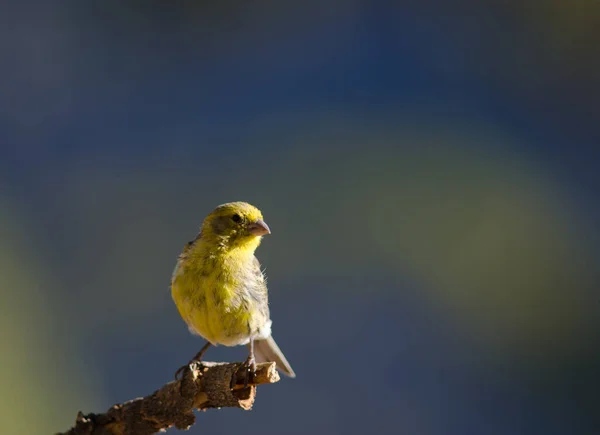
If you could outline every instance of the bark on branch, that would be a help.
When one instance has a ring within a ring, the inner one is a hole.
[[[106,413],[85,415],[79,412],[76,419],[75,426],[66,432],[56,435],[150,435],[173,426],[179,429],[187,429],[195,423],[194,409],[205,410],[209,408],[234,407],[250,410],[254,402],[256,393],[256,385],[274,383],[280,380],[274,363],[260,363],[250,384],[245,389],[242,371],[236,375],[236,386],[231,390],[231,380],[242,363],[224,363],[205,362],[190,364],[189,369],[184,371],[182,379],[168,383],[150,395],[112,406]]]

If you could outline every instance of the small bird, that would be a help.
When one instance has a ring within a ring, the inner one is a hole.
[[[255,253],[263,237],[271,232],[260,211],[256,207],[244,202],[231,202],[219,206],[206,217],[196,238],[187,243],[179,257],[172,276],[171,287],[172,297],[179,312],[191,332],[206,339],[207,343],[190,362],[200,361],[208,348],[212,345],[236,346],[247,344],[249,355],[243,366],[245,386],[255,371],[257,362],[275,362],[280,371],[293,378],[295,373],[271,335],[271,324],[266,279]],[[185,366],[177,371],[176,378],[184,370]]]

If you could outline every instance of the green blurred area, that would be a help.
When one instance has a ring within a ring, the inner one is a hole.
[[[77,321],[66,306],[53,296],[61,291],[57,289],[55,277],[62,271],[48,271],[41,264],[41,259],[36,251],[36,242],[32,237],[32,228],[27,226],[27,220],[4,200],[0,205],[0,226],[3,230],[0,240],[0,339],[2,346],[2,357],[0,361],[0,419],[3,433],[20,434],[36,434],[47,433],[49,428],[59,428],[74,420],[76,410],[80,407],[99,407],[103,402],[103,392],[97,377],[99,373],[85,369],[80,360],[70,357],[73,347],[78,345]]]

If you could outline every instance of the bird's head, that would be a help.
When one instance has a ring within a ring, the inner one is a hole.
[[[208,242],[217,245],[228,248],[239,248],[254,251],[260,243],[262,236],[270,234],[270,230],[267,224],[263,220],[262,213],[256,207],[244,202],[231,202],[219,206],[207,216],[202,225],[202,238]]]

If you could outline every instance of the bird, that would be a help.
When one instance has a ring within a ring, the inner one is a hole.
[[[206,351],[212,346],[222,345],[227,346],[248,345],[248,358],[239,369],[244,371],[244,386],[256,371],[256,364],[260,362],[275,362],[278,370],[293,379],[296,374],[271,335],[271,324],[266,277],[254,253],[265,235],[271,234],[271,230],[264,220],[260,210],[247,202],[238,201],[219,205],[205,218],[197,236],[186,244],[178,258],[171,278],[171,295],[180,315],[191,333],[203,337],[207,342],[189,363],[200,362]],[[176,379],[190,364],[180,368],[175,375]],[[237,375],[237,371],[232,380],[232,387]]]

